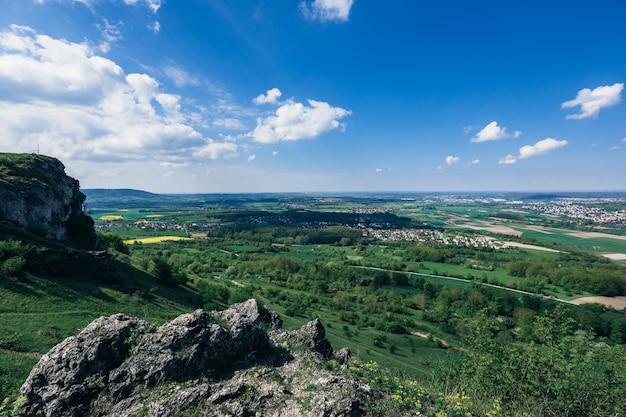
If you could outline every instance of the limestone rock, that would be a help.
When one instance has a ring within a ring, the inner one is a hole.
[[[109,372],[119,366],[128,357],[132,336],[142,334],[148,326],[146,322],[119,314],[109,317],[101,317],[95,320],[76,336],[69,337],[51,349],[35,366],[21,389],[26,401],[22,414],[26,416],[44,416],[49,417],[81,415],[87,411],[91,403],[107,383]]]
[[[269,308],[259,306],[256,300],[250,300],[219,312],[198,311],[182,315],[158,328],[141,320],[119,315],[98,318],[77,335],[69,338],[53,348],[33,369],[21,389],[24,402],[19,415],[57,417],[86,415],[97,416],[172,416],[189,413],[200,416],[363,416],[362,406],[372,394],[370,388],[334,371],[324,360],[334,357],[320,320],[316,320],[295,331],[282,331],[280,318]],[[307,348],[292,350],[299,343]]]
[[[79,191],[79,181],[66,175],[64,166],[58,159],[36,154],[0,154],[0,220],[12,222],[25,228],[39,231],[48,238],[60,241],[66,241],[68,233],[88,234],[95,246],[95,237],[92,220],[83,214],[82,205],[85,199],[85,195]]]

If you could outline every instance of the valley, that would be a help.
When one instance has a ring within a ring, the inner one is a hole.
[[[94,219],[96,232],[116,271],[109,283],[62,277],[41,276],[31,269],[4,280],[0,290],[5,301],[0,312],[0,359],[9,373],[1,375],[9,388],[0,394],[7,397],[42,353],[95,318],[121,312],[159,324],[192,309],[219,310],[254,297],[280,314],[286,329],[296,329],[313,319],[320,319],[334,348],[349,348],[358,366],[351,372],[362,378],[375,363],[376,374],[367,374],[386,395],[376,415],[402,415],[411,408],[397,396],[402,392],[422,404],[427,413],[453,409],[454,396],[446,396],[438,406],[434,396],[454,380],[456,389],[470,394],[472,400],[458,410],[486,414],[493,398],[503,398],[496,382],[499,366],[520,367],[519,359],[533,355],[542,362],[542,352],[533,347],[556,343],[551,349],[565,349],[575,333],[610,346],[603,367],[611,367],[623,358],[626,341],[626,316],[623,309],[626,287],[626,266],[618,254],[626,254],[626,231],[618,216],[604,222],[586,222],[565,212],[561,216],[536,210],[531,203],[520,203],[519,196],[491,196],[375,195],[337,196],[289,195],[190,195],[162,196],[137,192],[129,193],[86,190],[85,212]],[[547,415],[531,404],[546,393],[531,390],[505,394],[531,415]],[[481,358],[500,356],[503,361],[482,377],[486,390],[474,387]],[[626,200],[611,200],[611,208],[623,212]],[[405,392],[407,380],[419,385],[423,391]],[[597,366],[597,362],[580,363],[581,373]],[[534,382],[514,373],[510,376],[530,386]],[[560,369],[555,368],[553,378],[566,378]],[[568,360],[583,360],[567,350]],[[590,344],[576,349],[599,351]],[[612,368],[619,379],[624,372]],[[568,382],[578,374],[567,375]]]

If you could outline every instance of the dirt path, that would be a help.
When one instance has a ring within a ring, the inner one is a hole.
[[[544,251],[551,252],[560,252],[557,250],[548,248],[540,246],[534,245],[526,244],[515,242],[504,242],[503,244],[503,248],[511,247],[515,247],[531,249]]]
[[[0,348],[0,351],[5,352],[3,353],[15,354],[34,358],[39,359],[43,356],[43,354],[36,352],[27,352],[15,351],[2,348]]]
[[[594,303],[598,303],[613,307],[617,310],[621,310],[626,308],[626,296],[611,297],[601,296],[595,296],[591,297],[582,297],[571,301],[575,304]]]

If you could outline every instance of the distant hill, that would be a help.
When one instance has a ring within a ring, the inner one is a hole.
[[[172,203],[178,201],[177,197],[172,196],[157,194],[135,189],[82,189],[82,191],[87,197],[85,203],[86,207],[111,208],[117,208],[122,207],[126,208],[149,207],[155,207],[163,205],[165,203]]]

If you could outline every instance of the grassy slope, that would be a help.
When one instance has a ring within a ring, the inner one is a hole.
[[[44,353],[63,339],[76,333],[97,317],[121,313],[137,317],[159,324],[201,306],[201,302],[192,290],[181,287],[165,287],[156,282],[153,277],[130,266],[128,258],[120,257],[113,263],[123,280],[121,284],[107,284],[86,281],[79,276],[73,276],[71,265],[67,265],[68,277],[48,277],[26,274],[20,277],[0,277],[0,348],[0,400],[15,392],[24,380],[40,354]]]

